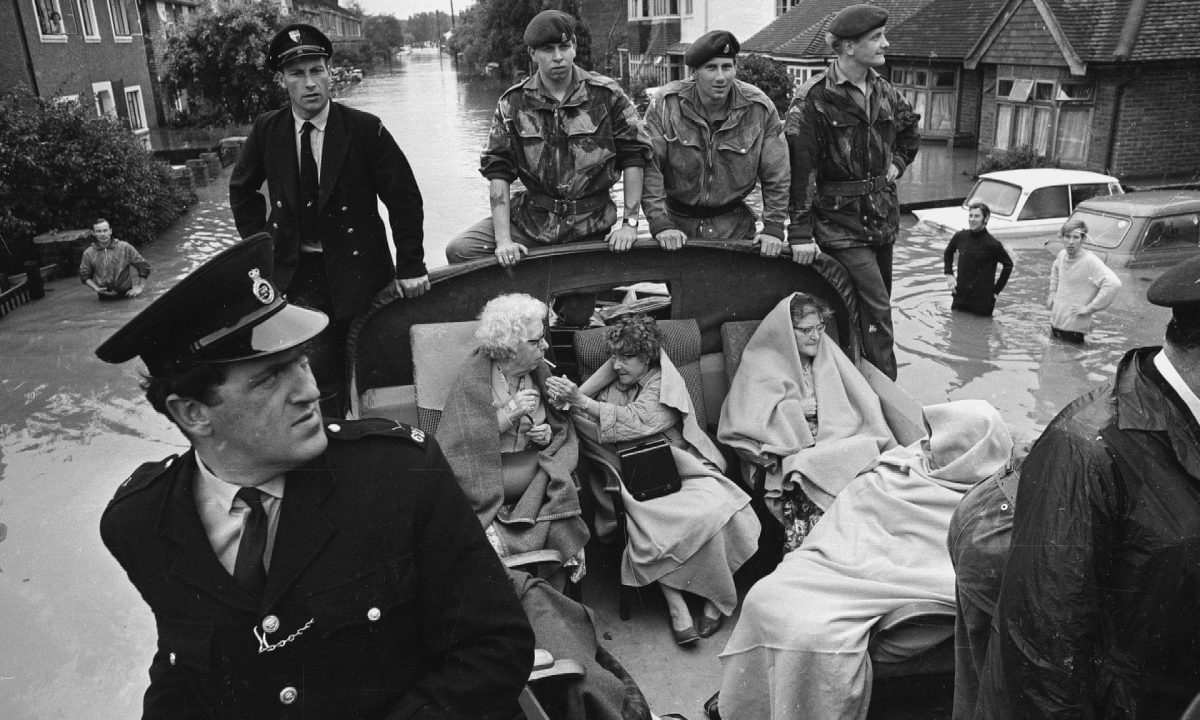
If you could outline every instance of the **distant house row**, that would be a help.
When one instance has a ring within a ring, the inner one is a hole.
[[[1103,170],[1122,177],[1164,177],[1200,174],[1200,0],[875,0],[889,11],[887,75],[921,114],[924,137],[959,146],[976,146],[984,152],[1027,146],[1067,167]],[[621,76],[655,85],[684,77],[683,55],[693,39],[713,28],[728,29],[743,39],[742,54],[756,53],[782,61],[798,86],[825,67],[832,56],[824,38],[828,22],[849,0],[615,0],[626,4],[627,27],[617,51]],[[584,0],[584,10],[603,4],[600,0]]]
[[[76,101],[95,108],[96,114],[121,117],[148,148],[154,146],[154,130],[168,125],[175,113],[184,112],[189,104],[186,94],[165,93],[161,71],[167,39],[177,26],[209,0],[0,0],[0,81],[6,89],[22,84],[39,97]],[[362,42],[362,13],[340,7],[337,0],[277,0],[286,15],[322,28],[338,44]]]

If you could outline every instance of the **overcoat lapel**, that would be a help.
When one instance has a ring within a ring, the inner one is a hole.
[[[174,559],[169,572],[171,576],[212,596],[224,603],[243,609],[254,609],[254,598],[223,567],[213,550],[201,523],[192,491],[192,486],[198,472],[193,451],[189,451],[171,467],[170,485],[157,530],[174,545]]]
[[[340,106],[331,101],[322,152],[318,208],[318,212],[322,213],[340,174],[348,152],[349,140]]]
[[[270,607],[291,587],[327,544],[334,534],[334,527],[323,514],[321,506],[334,487],[334,477],[323,455],[304,467],[288,473],[280,516],[264,593],[265,607]]]
[[[278,194],[286,199],[288,208],[300,208],[299,176],[300,172],[295,129],[292,113],[287,109],[279,114],[278,127],[273,130],[273,141],[268,145],[276,155],[274,166],[286,169],[277,176],[271,175],[270,182],[279,184]]]

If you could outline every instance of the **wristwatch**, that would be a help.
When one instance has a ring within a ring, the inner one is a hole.
[[[637,218],[624,217],[622,220],[622,225],[630,227],[635,229],[638,227],[639,221]]]

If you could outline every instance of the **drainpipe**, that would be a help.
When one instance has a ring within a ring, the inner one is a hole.
[[[32,57],[20,7],[20,0],[12,0],[12,4],[17,21],[22,48],[26,63],[26,68],[28,73],[30,88],[36,98],[41,96],[39,90]]]
[[[1112,118],[1110,124],[1110,131],[1106,150],[1105,173],[1112,175],[1112,168],[1116,144],[1120,126],[1120,117],[1125,90],[1131,80],[1127,78],[1117,84],[1113,107]]]

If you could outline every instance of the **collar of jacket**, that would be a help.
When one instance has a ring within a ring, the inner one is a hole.
[[[824,87],[837,102],[845,107],[866,117],[867,114],[844,86],[849,81],[843,76],[834,60],[829,65],[825,74]],[[882,77],[872,68],[867,68],[866,81],[870,88],[872,94],[867,98],[868,106],[873,110],[877,110],[880,103]]]
[[[702,112],[702,104],[696,82],[692,77],[682,81],[678,93],[682,112],[690,119],[700,124],[707,126],[707,121]],[[736,126],[752,103],[743,91],[739,81],[735,79],[731,91],[730,113],[719,130],[723,130]]]
[[[1116,402],[1117,427],[1122,430],[1135,430],[1165,433],[1178,460],[1193,477],[1200,477],[1200,427],[1183,401],[1154,365],[1153,359],[1162,347],[1148,347],[1130,350],[1118,364],[1114,394]]]
[[[557,102],[543,90],[539,72],[533,73],[530,78],[526,80],[522,88],[523,92],[527,94],[527,101],[531,107],[542,109],[552,109],[556,107],[571,107],[581,105],[587,100],[588,96],[586,81],[588,74],[577,66],[572,66],[571,83],[571,88],[561,103]]]

